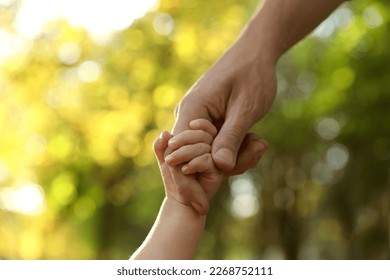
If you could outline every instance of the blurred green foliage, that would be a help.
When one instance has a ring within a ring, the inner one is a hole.
[[[0,67],[0,259],[125,259],[140,245],[152,225],[164,195],[163,187],[151,147],[152,142],[162,130],[170,130],[174,122],[173,110],[186,91],[235,39],[256,8],[256,0],[197,1],[161,0],[158,10],[149,13],[122,32],[117,33],[109,44],[97,44],[84,29],[72,27],[65,21],[57,21],[46,25],[43,33],[31,43],[28,50],[3,62]],[[283,57],[278,66],[278,91],[273,110],[252,129],[270,142],[270,148],[257,167],[249,172],[228,181],[214,200],[202,243],[197,258],[202,259],[390,259],[390,43],[390,8],[386,1],[360,1],[341,7],[312,35]],[[14,5],[0,8],[2,31],[13,32],[12,20],[18,10]]]

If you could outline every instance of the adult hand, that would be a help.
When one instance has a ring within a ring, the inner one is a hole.
[[[277,62],[281,55],[310,32],[336,8],[345,0],[263,0],[260,8],[247,25],[246,29],[237,41],[221,58],[188,92],[180,104],[177,111],[177,121],[173,133],[187,129],[190,121],[194,119],[205,118],[211,120],[220,130],[212,146],[212,156],[217,166],[224,171],[229,170],[233,174],[246,169],[239,167],[243,164],[249,164],[247,155],[257,155],[262,142],[258,139],[254,141],[242,141],[248,138],[254,139],[255,136],[246,134],[250,127],[262,117],[269,109],[274,99],[276,90],[275,67]]]
[[[217,167],[231,175],[238,174],[249,168],[253,167],[266,149],[266,143],[253,133],[247,133],[252,126],[268,111],[272,104],[276,92],[275,61],[269,56],[263,54],[259,46],[254,47],[252,39],[247,36],[243,35],[195,84],[187,93],[177,108],[176,113],[176,122],[172,134],[176,134],[187,129],[191,120],[202,118],[210,120],[218,129],[218,133],[212,145],[212,156]]]

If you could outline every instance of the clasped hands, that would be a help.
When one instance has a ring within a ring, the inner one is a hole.
[[[230,172],[224,172],[216,167],[211,155],[211,147],[214,139],[218,132],[216,127],[209,121],[205,119],[197,119],[190,122],[189,129],[182,132],[174,136],[166,131],[162,132],[160,136],[154,143],[154,148],[164,183],[167,199],[173,202],[193,208],[198,214],[203,215],[207,214],[209,207],[209,202],[218,189],[223,179]],[[254,157],[245,161],[240,170],[244,171],[256,165],[260,157]]]
[[[185,95],[175,111],[176,121],[172,132],[173,138],[168,134],[164,133],[159,142],[161,147],[166,146],[165,157],[158,157],[160,164],[165,166],[165,177],[169,177],[176,189],[167,191],[167,197],[174,197],[179,203],[193,207],[198,213],[203,215],[208,212],[210,199],[217,190],[224,176],[238,175],[255,166],[267,148],[267,143],[256,134],[248,132],[250,128],[268,112],[274,100],[276,89],[275,66],[276,61],[253,51],[252,37],[244,35],[220,59],[217,63],[206,72]]]

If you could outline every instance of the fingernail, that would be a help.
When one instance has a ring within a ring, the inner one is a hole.
[[[199,121],[198,120],[194,120],[190,122],[190,126],[195,126],[195,127],[200,125]]]
[[[168,155],[165,159],[165,161],[169,163],[172,162],[173,158],[171,155]]]
[[[168,145],[172,145],[176,143],[176,139],[175,138],[171,138],[168,142]]]
[[[233,165],[235,164],[234,159],[233,153],[229,150],[225,148],[221,148],[221,149],[217,151],[215,155],[220,158],[224,161],[228,163]]]

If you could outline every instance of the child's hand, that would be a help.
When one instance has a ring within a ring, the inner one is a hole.
[[[190,126],[191,130],[187,130],[171,138],[168,143],[166,162],[171,168],[173,179],[179,186],[191,183],[190,181],[183,179],[183,176],[176,177],[172,169],[175,167],[180,167],[183,174],[188,175],[195,175],[193,176],[186,176],[186,178],[191,178],[191,180],[196,180],[206,194],[208,201],[215,194],[223,178],[222,172],[216,168],[211,156],[211,145],[217,133],[217,129],[215,127],[210,121],[203,119],[199,119],[191,122]]]
[[[166,131],[161,134],[160,138],[156,140],[154,147],[159,163],[164,182],[166,193],[168,199],[173,199],[180,204],[193,207],[201,215],[207,214],[211,197],[215,194],[224,176],[228,176],[233,174],[227,173],[223,173],[215,166],[210,153],[213,140],[217,133],[217,129],[210,121],[203,119],[193,120],[189,125],[190,129],[185,131],[175,136],[171,135]],[[251,133],[244,141],[247,141],[246,146],[254,145],[258,150],[252,153],[242,153],[239,172],[242,173],[249,169],[254,167],[266,149],[266,142],[256,135]],[[233,175],[238,174],[237,170]]]
[[[163,132],[158,140],[155,141],[154,148],[160,167],[168,199],[173,199],[181,204],[194,207],[197,212],[201,214],[207,214],[209,201],[218,189],[223,177],[222,173],[216,168],[212,160],[210,152],[213,139],[217,133],[216,129],[208,120],[197,120],[192,123],[191,130],[187,130],[173,137],[167,132]]]

